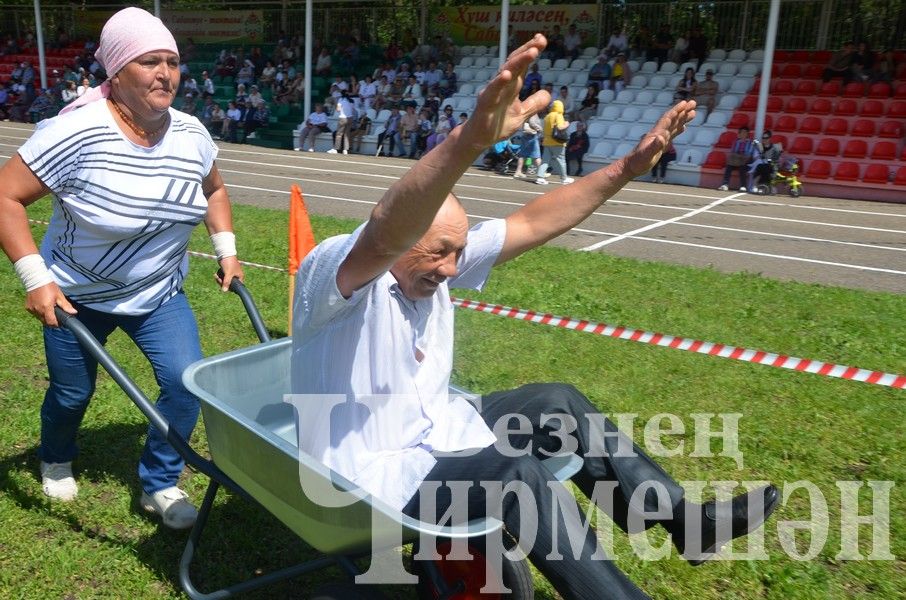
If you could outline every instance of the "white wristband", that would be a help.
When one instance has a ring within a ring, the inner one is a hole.
[[[14,269],[28,292],[53,282],[53,278],[48,270],[42,257],[38,254],[30,254],[22,257],[14,263]]]
[[[237,254],[234,232],[224,231],[213,234],[210,237],[218,261],[224,258],[238,255]]]

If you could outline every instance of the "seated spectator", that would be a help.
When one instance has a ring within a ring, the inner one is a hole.
[[[866,42],[860,42],[853,56],[852,65],[853,77],[859,81],[868,81],[871,77],[874,68],[875,60],[875,55]]]
[[[375,99],[374,107],[378,111],[386,105],[392,104],[392,86],[389,80],[385,76],[381,76],[378,85],[378,93]]]
[[[654,180],[655,183],[666,183],[666,173],[668,164],[676,160],[677,158],[677,152],[672,142],[670,142],[658,161],[651,169],[651,176]]]
[[[590,140],[586,130],[586,124],[578,121],[576,130],[571,134],[567,142],[566,149],[567,173],[568,174],[571,161],[576,161],[577,165],[577,169],[573,174],[578,176],[583,174],[583,157],[588,152],[590,145]]]
[[[530,68],[530,72],[526,75],[523,84],[522,91],[520,95],[523,99],[534,92],[530,90],[540,90],[543,82],[542,76],[539,72],[539,67],[537,63],[533,63]],[[536,81],[537,83],[537,88],[532,87]]]
[[[689,40],[691,37],[691,30],[684,35],[680,35],[677,37],[673,47],[668,54],[668,59],[678,64],[684,62],[688,56]]]
[[[346,83],[346,90],[351,97],[356,97],[359,95],[360,85],[359,81],[355,75],[350,75]]]
[[[689,67],[685,71],[682,79],[676,85],[673,98],[674,102],[692,99],[694,94],[697,82],[695,76],[695,72],[693,68]]]
[[[245,132],[246,134],[245,139],[253,139],[257,138],[257,128],[265,127],[269,124],[270,114],[270,110],[267,103],[262,103],[259,107],[252,112],[251,116],[247,116],[244,122]]]
[[[400,134],[400,122],[402,117],[397,106],[391,106],[391,114],[386,121],[384,131],[378,135],[378,154],[385,156],[393,156],[395,147],[398,143],[402,150],[403,147]],[[403,156],[401,151],[400,156]]]
[[[65,81],[63,88],[61,92],[61,96],[62,104],[67,105],[78,97],[77,88],[75,82],[71,81]]]
[[[692,30],[691,36],[689,40],[687,61],[696,61],[697,68],[701,66],[702,62],[706,59],[708,52],[708,46],[707,41],[702,31],[701,26],[695,26]]]
[[[892,49],[885,49],[881,54],[871,74],[871,83],[884,82],[892,84],[895,77],[898,66],[894,53]]]
[[[409,75],[407,84],[404,89],[402,95],[402,102],[416,106],[421,103],[422,97],[422,90],[414,75]]]
[[[533,79],[528,88],[523,87],[523,88],[519,95],[520,99],[524,100],[535,93],[541,90],[541,85],[539,79]]]
[[[551,32],[546,35],[548,42],[546,50],[542,53],[542,57],[549,59],[554,61],[564,57],[565,53],[564,38],[559,25],[554,25]]]
[[[583,123],[596,116],[598,110],[599,102],[598,96],[599,92],[598,84],[592,82],[587,86],[585,95],[581,102],[577,111],[574,110],[575,118],[583,122]]]
[[[417,154],[419,158],[427,152],[427,140],[434,130],[434,123],[431,117],[431,113],[429,109],[422,109],[419,114],[419,125],[416,138]]]
[[[272,60],[267,60],[265,65],[258,80],[259,85],[269,88],[272,88],[274,83],[277,71],[275,64]]]
[[[427,139],[427,151],[429,152],[437,145],[446,139],[452,129],[456,126],[456,122],[453,116],[453,110],[452,106],[448,105],[444,107],[443,114],[439,116],[433,132]]]
[[[658,32],[654,35],[652,54],[650,60],[655,60],[659,67],[667,60],[669,51],[674,47],[674,39],[670,30],[670,26],[666,23],[662,23],[659,28]]]
[[[374,82],[373,78],[370,75],[366,75],[365,79],[359,87],[359,96],[363,105],[366,110],[371,108],[378,93],[378,86]],[[421,89],[419,89],[419,94],[421,97]]]
[[[358,64],[360,56],[360,49],[357,38],[350,36],[349,41],[342,50],[341,55],[341,60],[342,66],[346,69],[353,70]]]
[[[611,72],[611,86],[617,94],[626,86],[630,84],[632,78],[632,74],[624,53],[619,53],[617,56]]]
[[[36,97],[29,107],[28,111],[30,118],[30,122],[34,123],[38,123],[44,119],[49,117],[56,108],[56,104],[51,90],[45,89],[41,94]]]
[[[187,77],[181,80],[181,93],[185,94],[190,93],[194,96],[197,96],[199,92],[197,82],[190,74]]]
[[[366,114],[362,113],[355,118],[351,127],[349,128],[348,135],[350,142],[350,152],[355,153],[361,153],[362,136],[370,134],[371,120]]]
[[[297,151],[305,151],[314,152],[315,139],[317,135],[328,130],[327,123],[327,115],[324,111],[322,104],[316,103],[313,112],[309,114],[300,133]]]
[[[617,27],[611,35],[605,48],[604,53],[609,57],[614,57],[621,53],[625,53],[628,52],[628,40],[622,28]]]
[[[242,121],[242,112],[237,105],[235,101],[229,101],[225,117],[223,121],[221,133],[221,139],[234,143],[236,144],[238,128]]]
[[[202,124],[210,131],[212,116],[215,105],[212,97],[208,96],[204,96],[203,103],[199,111],[198,117]]]
[[[571,60],[575,60],[580,55],[582,40],[578,32],[575,24],[570,24],[567,33],[564,37],[563,42],[564,52],[564,56],[569,58]]]
[[[185,94],[182,106],[180,109],[183,113],[195,116],[198,108],[194,93],[189,92]]]
[[[249,97],[244,84],[239,84],[237,87],[237,91],[234,99],[234,103],[241,113],[243,120],[249,107]]]
[[[427,92],[426,81],[425,81],[427,72],[421,62],[417,62],[414,67],[412,75],[416,77],[417,83],[422,86],[422,91],[423,95]]]
[[[827,82],[837,77],[841,77],[843,81],[844,85],[850,82],[853,77],[853,73],[852,69],[855,50],[853,43],[848,41],[843,44],[842,49],[833,54],[828,64],[823,73],[822,81]]]
[[[254,131],[261,125],[262,121],[257,116],[258,111],[264,109],[266,104],[259,90],[257,85],[251,85],[247,101],[247,108],[243,117],[246,138],[253,137]]]
[[[713,79],[714,73],[712,69],[706,69],[705,78],[703,81],[696,81],[694,87],[692,94],[699,108],[707,109],[707,116],[709,116],[716,106],[716,97],[719,91],[719,85]]]
[[[8,85],[0,83],[0,119],[6,120],[10,118],[10,111],[9,113],[11,98]]]
[[[458,121],[457,122],[454,126],[454,128],[457,127],[464,125],[468,120],[468,114],[465,112],[461,112],[458,117]]]
[[[336,111],[336,107],[341,94],[340,90],[336,84],[332,84],[330,90],[323,103],[324,110],[331,116]]]
[[[747,174],[750,164],[753,160],[754,145],[749,135],[749,131],[748,127],[741,127],[738,131],[738,138],[733,144],[727,156],[726,164],[722,184],[717,188],[721,191],[728,191],[731,177],[734,170],[738,171],[739,177],[739,191],[743,192],[747,191]]]
[[[405,83],[400,75],[397,75],[392,82],[390,88],[390,100],[395,103],[400,103],[402,99],[405,88]]]
[[[424,101],[423,108],[429,111],[429,115],[433,121],[436,120],[439,114],[442,101],[437,86],[433,86],[429,91]]]
[[[81,96],[91,88],[90,82],[88,78],[83,78],[81,84],[76,89],[77,96]]]
[[[748,184],[749,191],[755,191],[754,185],[762,185],[770,187],[773,174],[779,164],[783,149],[780,143],[775,143],[772,138],[772,132],[766,129],[763,133],[761,142],[755,142],[753,150],[753,160],[750,166]],[[771,193],[775,192],[772,188]]]
[[[237,57],[226,49],[221,51],[219,58],[215,62],[215,73],[222,77],[233,77],[236,75],[237,67]]]
[[[632,59],[642,63],[648,60],[652,53],[653,40],[650,29],[647,24],[641,24],[635,35],[632,38],[632,42],[630,50],[630,55]]]
[[[552,100],[560,100],[564,107],[565,114],[570,115],[571,120],[577,118],[574,114],[575,106],[575,101],[569,94],[569,90],[567,86],[564,85],[559,88],[557,95],[551,94]]]
[[[458,89],[457,77],[454,71],[453,63],[448,63],[442,78],[439,83],[439,90],[441,97],[445,99],[456,93]]]
[[[596,64],[591,67],[588,76],[588,83],[597,83],[600,89],[608,89],[610,85],[610,81],[612,69],[605,54],[600,54],[597,58]]]
[[[221,139],[223,128],[223,123],[226,118],[226,113],[218,103],[214,103],[211,108],[209,121],[206,125],[209,131],[217,137],[217,139]]]
[[[328,48],[322,48],[315,65],[314,74],[317,76],[325,77],[330,75],[332,68],[332,60]]]
[[[425,73],[425,85],[429,91],[434,86],[438,86],[443,76],[443,71],[439,68],[436,61],[430,61],[428,68]]]
[[[288,59],[284,59],[282,63],[282,71],[284,72],[286,80],[288,81],[292,80],[295,76],[297,72],[295,67],[292,62]]]
[[[201,91],[203,96],[208,97],[213,97],[215,92],[214,82],[210,77],[208,71],[203,71],[202,74]]]

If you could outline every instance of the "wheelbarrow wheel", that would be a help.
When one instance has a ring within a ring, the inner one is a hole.
[[[534,584],[531,570],[527,560],[512,561],[502,556],[500,580],[512,592],[504,594],[483,594],[478,591],[485,585],[485,572],[489,567],[482,548],[469,544],[469,552],[472,556],[472,560],[439,560],[434,563],[448,586],[454,586],[461,582],[464,588],[451,596],[447,600],[534,600]],[[418,592],[420,600],[440,600],[440,594],[420,561],[414,561],[414,570],[419,577]],[[449,541],[438,545],[437,552],[443,556],[450,551]]]
[[[310,596],[310,600],[380,600],[384,597],[374,591],[350,582],[333,582],[321,586]]]

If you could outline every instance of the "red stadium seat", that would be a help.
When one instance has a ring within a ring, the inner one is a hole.
[[[831,114],[833,106],[830,100],[826,98],[817,98],[813,101],[809,111],[811,114],[818,115],[824,115]]]
[[[848,98],[859,98],[865,95],[865,84],[860,82],[852,82],[845,85],[843,91],[842,96]]]
[[[812,137],[796,137],[793,141],[790,151],[793,154],[807,155],[812,154],[814,145]]]
[[[864,119],[859,119],[853,123],[851,135],[865,137],[873,137],[875,134],[876,125],[874,120]]]
[[[871,117],[879,117],[883,114],[884,108],[884,104],[882,101],[875,99],[868,99],[863,102],[860,112],[860,116]]]
[[[878,136],[884,138],[891,138],[898,139],[903,136],[903,128],[902,124],[896,121],[884,121],[879,128]]]
[[[859,164],[854,162],[844,162],[839,164],[834,175],[834,179],[842,181],[855,181],[859,180],[860,170]]]
[[[824,67],[822,65],[810,64],[805,66],[802,77],[809,79],[821,79],[823,75],[823,71]]]
[[[781,147],[786,148],[788,145],[788,140],[786,136],[781,134],[776,134],[772,136],[774,142],[780,145]]]
[[[792,81],[783,79],[774,80],[771,86],[771,93],[777,95],[788,95],[793,93],[794,89],[794,85]]]
[[[821,132],[823,123],[821,118],[812,116],[808,116],[803,118],[799,125],[798,132],[805,134],[816,134]]]
[[[802,67],[798,64],[787,64],[780,68],[779,72],[779,76],[784,78],[795,79],[799,79],[802,75]]]
[[[827,123],[824,132],[827,135],[837,135],[839,136],[846,135],[848,131],[849,125],[848,120],[841,118],[830,118]]]
[[[821,159],[812,161],[805,173],[806,178],[811,179],[828,179],[831,175],[831,164],[826,160]]]
[[[786,104],[786,113],[797,114],[805,113],[806,111],[807,104],[805,99],[800,97],[793,97],[788,100]]]
[[[796,132],[798,124],[796,117],[788,115],[783,115],[779,117],[775,126],[775,130],[779,132]]]
[[[901,166],[898,170],[894,179],[894,185],[906,186],[906,166]]]
[[[898,99],[906,99],[906,83],[899,83],[896,87],[894,97]]]
[[[778,97],[769,97],[767,101],[767,112],[776,114],[783,111],[783,100]],[[757,98],[756,101],[757,104]]]
[[[726,165],[726,153],[722,151],[711,151],[708,155],[701,168],[710,169],[718,169],[722,170]]]
[[[834,80],[824,83],[820,86],[818,94],[823,97],[835,97],[840,95],[842,89],[842,85],[839,81]]]
[[[799,96],[814,96],[817,92],[818,88],[816,82],[812,80],[801,80],[796,84],[794,93]]]
[[[794,51],[784,50],[775,50],[774,55],[774,60],[778,63],[796,62],[795,53]]]
[[[830,60],[833,54],[833,52],[829,50],[817,50],[812,53],[810,59],[811,63],[823,65],[827,64]]]
[[[864,159],[868,152],[867,144],[864,140],[856,139],[848,141],[844,147],[843,152],[844,157],[849,158]]]
[[[892,91],[890,85],[886,83],[880,82],[870,85],[867,95],[870,98],[878,98],[882,99],[890,97]]]
[[[870,156],[872,160],[877,160],[892,161],[896,160],[896,145],[894,142],[886,141],[878,141],[873,147]]]
[[[888,108],[887,112],[887,116],[895,118],[906,118],[906,101],[897,100],[891,103]]]
[[[885,184],[889,181],[890,174],[890,170],[887,165],[879,164],[869,164],[866,169],[865,173],[863,176],[862,181],[866,183]]]
[[[841,116],[848,116],[855,115],[857,111],[858,105],[855,100],[849,98],[845,98],[838,101],[834,109],[834,114]]]
[[[730,148],[735,140],[738,138],[738,133],[731,131],[724,131],[720,136],[716,144],[715,143],[715,148]]]
[[[751,95],[747,95],[743,100],[739,107],[739,110],[753,112],[757,110],[758,97]],[[782,106],[782,99],[781,104]]]
[[[731,118],[727,124],[727,128],[736,130],[742,127],[749,127],[749,115],[742,113],[735,113]]]
[[[840,144],[838,138],[824,138],[820,140],[814,153],[820,156],[837,156],[840,151]]]

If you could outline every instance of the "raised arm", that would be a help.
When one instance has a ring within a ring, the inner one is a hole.
[[[604,168],[596,171],[567,186],[563,186],[536,198],[506,218],[507,230],[504,245],[496,264],[509,260],[562,234],[580,223],[631,180],[651,170],[673,139],[682,132],[695,115],[695,101],[683,101],[668,110],[630,153]]]
[[[454,185],[479,154],[498,141],[513,134],[527,117],[537,112],[550,102],[550,95],[543,90],[520,102],[518,96],[528,67],[546,46],[546,39],[538,33],[532,39],[509,55],[498,74],[479,95],[475,111],[464,126],[455,128],[445,140],[420,160],[386,192],[371,214],[370,220],[339,270],[337,277],[338,290],[346,297],[378,275],[389,270],[394,263],[420,239],[430,226],[435,215]]]

